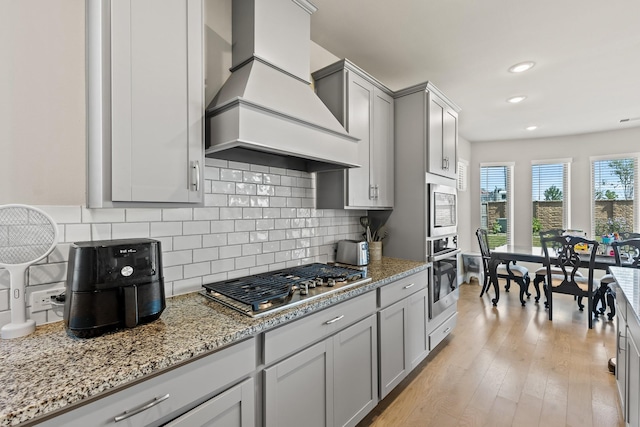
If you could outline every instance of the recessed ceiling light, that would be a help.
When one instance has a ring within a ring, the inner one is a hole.
[[[525,128],[528,131],[532,131],[537,129],[537,126],[533,125],[531,126],[529,126]]]
[[[518,73],[526,71],[533,67],[536,63],[531,61],[527,61],[525,62],[519,63],[512,66],[508,69],[508,71],[514,73]]]
[[[514,96],[507,99],[507,102],[515,104],[520,102],[527,98],[526,97],[526,96],[521,95],[519,96]]]

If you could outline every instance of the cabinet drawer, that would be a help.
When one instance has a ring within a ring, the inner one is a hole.
[[[63,426],[67,427],[106,426],[161,425],[177,417],[216,394],[224,387],[243,378],[256,369],[255,338],[247,340],[132,386],[46,421],[42,426]],[[115,421],[116,417],[124,416],[146,405],[149,407],[124,419],[122,423]]]
[[[620,287],[616,286],[616,297],[615,301],[616,309],[616,315],[622,316],[625,321],[627,321],[627,304],[626,297]]]
[[[384,286],[378,289],[379,295],[380,309],[394,303],[422,289],[426,288],[428,279],[427,276],[427,269],[418,273],[406,277]]]
[[[271,363],[305,347],[355,322],[368,316],[376,311],[376,295],[373,291],[331,307],[306,317],[265,333],[264,354],[266,366]]]
[[[456,325],[457,321],[457,312],[450,317],[441,325],[434,330],[429,336],[429,350],[431,351],[453,330]]]

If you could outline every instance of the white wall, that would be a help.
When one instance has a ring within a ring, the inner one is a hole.
[[[590,157],[635,153],[640,152],[640,127],[622,130],[560,137],[506,141],[478,142],[471,143],[470,186],[469,232],[473,233],[480,225],[480,206],[479,167],[480,163],[499,162],[514,162],[514,242],[518,244],[529,245],[531,241],[531,224],[532,220],[531,203],[531,162],[535,160],[558,159],[571,158],[571,182],[570,197],[571,209],[570,228],[590,230],[591,212],[590,175]]]
[[[469,213],[471,210],[471,192],[476,182],[472,175],[468,174],[467,179],[467,191],[458,191],[458,216],[459,218],[458,233],[459,238],[457,246],[465,252],[477,252],[477,246],[475,236],[471,230],[470,216]],[[465,161],[471,163],[471,143],[459,135],[458,142],[458,157],[459,161]],[[464,111],[460,112],[462,121]]]

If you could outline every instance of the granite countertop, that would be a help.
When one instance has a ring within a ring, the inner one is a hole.
[[[94,338],[84,339],[68,336],[62,322],[38,326],[33,334],[26,337],[9,340],[0,340],[0,426],[17,425],[68,407],[100,397],[101,393],[125,386],[144,377],[213,351],[328,306],[348,299],[427,268],[427,263],[383,257],[381,261],[372,261],[368,267],[368,277],[372,278],[371,282],[329,295],[299,306],[257,319],[250,318],[195,293],[168,298],[165,310],[157,321],[130,329],[124,329]]]
[[[630,308],[632,308],[636,317],[640,320],[640,269],[624,267],[610,267],[611,274],[614,276],[618,287],[624,294]]]

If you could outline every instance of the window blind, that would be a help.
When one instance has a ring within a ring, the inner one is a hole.
[[[511,190],[511,168],[508,166],[481,166],[480,170],[480,174],[481,223],[481,227],[487,230],[491,237],[489,242],[491,249],[497,246],[511,243],[512,217]]]
[[[638,184],[638,155],[591,160],[591,185],[592,207],[591,236],[596,237],[616,232],[638,232],[638,201],[635,195],[635,189]]]
[[[570,228],[568,210],[569,191],[568,178],[569,162],[556,162],[558,163],[538,164],[532,165],[532,176],[531,180],[532,196],[532,214],[533,222],[532,227],[533,237],[533,241],[537,243],[538,231],[551,229]]]

